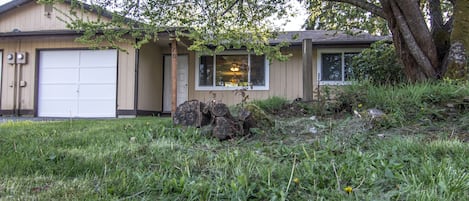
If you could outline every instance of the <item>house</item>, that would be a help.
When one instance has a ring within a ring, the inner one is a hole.
[[[0,6],[0,115],[22,115],[44,117],[117,117],[143,115],[154,115],[171,111],[171,93],[170,58],[169,36],[162,34],[157,42],[150,42],[137,49],[128,44],[120,44],[126,52],[110,49],[91,49],[86,44],[74,42],[79,33],[67,29],[64,22],[57,19],[60,14],[46,5],[39,4],[31,0],[16,0]],[[277,43],[285,39],[292,44],[283,50],[293,55],[287,62],[269,61],[263,56],[257,56],[241,50],[228,51],[215,55],[201,55],[196,52],[188,51],[186,47],[178,46],[178,63],[177,90],[178,104],[194,98],[204,101],[211,100],[214,92],[217,99],[229,105],[238,103],[242,100],[232,92],[236,89],[247,86],[250,99],[263,99],[273,96],[279,96],[292,100],[298,98],[313,99],[313,90],[319,85],[344,83],[347,79],[348,63],[351,57],[362,49],[383,38],[365,34],[349,35],[332,31],[299,31],[286,33],[271,43]],[[56,5],[58,9],[67,11],[69,4]],[[96,14],[91,12],[87,14],[90,19],[96,18]]]

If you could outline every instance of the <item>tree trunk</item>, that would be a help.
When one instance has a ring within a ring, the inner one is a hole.
[[[466,52],[469,47],[469,34],[466,33],[469,29],[469,19],[465,16],[469,11],[469,0],[449,0],[453,5],[453,15],[449,20],[445,22],[443,16],[447,14],[441,11],[442,0],[427,0],[428,14],[431,26],[431,31],[428,27],[420,6],[421,1],[417,0],[379,0],[381,6],[371,3],[367,0],[325,0],[331,1],[347,3],[371,12],[375,15],[386,19],[393,36],[393,43],[396,47],[396,51],[404,67],[404,72],[409,80],[414,82],[441,78],[447,73],[446,77],[457,79],[467,79],[468,75],[467,58],[468,54]]]
[[[446,71],[445,77],[453,79],[465,80],[468,78],[467,59],[467,55],[466,51],[469,46],[469,36],[468,32],[469,28],[469,18],[466,17],[467,13],[469,13],[469,0],[459,0],[455,2],[454,11],[454,22],[452,31],[451,36],[451,46],[447,56],[444,61],[443,67]]]
[[[410,81],[423,81],[429,79],[433,79],[438,77],[440,63],[438,59],[437,49],[435,43],[433,43],[432,35],[425,23],[424,17],[420,10],[418,1],[398,0],[381,0],[381,4],[387,20],[388,21],[388,25],[393,35],[393,39],[396,50],[404,66],[404,72]]]

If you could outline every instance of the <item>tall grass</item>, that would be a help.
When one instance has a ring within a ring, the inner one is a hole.
[[[469,96],[469,83],[454,83],[445,81],[430,83],[402,84],[397,86],[381,85],[377,86],[366,82],[358,83],[349,86],[345,86],[343,91],[340,95],[339,100],[353,108],[358,109],[358,104],[363,105],[362,109],[365,108],[377,108],[384,111],[397,122],[404,124],[421,120],[424,118],[432,118],[438,120],[444,120],[447,116],[444,112],[451,108],[446,107],[450,104],[456,107],[464,102],[462,101]],[[469,108],[455,108],[461,115],[468,111]],[[468,107],[467,103],[464,103]]]

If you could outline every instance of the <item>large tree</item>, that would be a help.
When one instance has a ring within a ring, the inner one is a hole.
[[[469,20],[465,16],[469,11],[469,0],[326,0],[322,1],[311,0],[308,1],[311,14],[308,25],[311,28],[353,29],[354,28],[367,30],[373,33],[386,33],[386,28],[382,26],[384,21],[392,34],[392,38],[398,54],[404,66],[405,73],[410,81],[418,81],[441,78],[445,76],[458,79],[467,79],[467,57],[466,50],[469,46],[469,35],[467,31],[469,27]]]

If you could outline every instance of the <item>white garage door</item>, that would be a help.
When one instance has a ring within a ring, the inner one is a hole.
[[[117,50],[72,50],[48,51],[40,51],[39,70],[38,107],[38,116],[43,117],[116,117],[116,88],[117,66]]]

